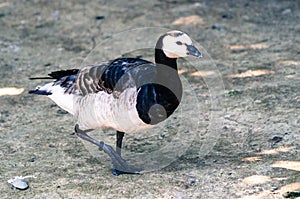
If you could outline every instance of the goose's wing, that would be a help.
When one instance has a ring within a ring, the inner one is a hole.
[[[97,92],[105,90],[106,89],[101,86],[101,77],[108,66],[109,64],[109,62],[101,62],[103,63],[96,64],[89,66],[87,66],[80,70],[77,76],[76,82],[76,88],[79,94],[84,95],[86,95],[90,93],[97,93]]]
[[[90,66],[84,68],[80,71],[78,75],[76,84],[80,94],[85,95],[92,93],[96,93],[100,91],[104,91],[108,93],[117,93],[121,92],[127,88],[137,87],[137,88],[144,84],[152,82],[156,74],[156,68],[154,64],[148,61],[142,59],[136,58],[120,58],[110,62],[102,63],[98,65]]]

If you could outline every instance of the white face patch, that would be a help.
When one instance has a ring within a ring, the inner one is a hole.
[[[184,33],[179,31],[169,31],[171,32],[167,32],[162,41],[162,49],[167,57],[171,58],[175,58],[184,57],[188,56],[187,45],[192,45],[192,41],[187,34]]]

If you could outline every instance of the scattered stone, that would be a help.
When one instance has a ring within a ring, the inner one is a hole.
[[[228,92],[228,95],[231,96],[242,94],[242,91],[236,90],[232,90]]]
[[[33,157],[32,155],[28,161],[30,162],[34,162],[36,160],[36,156],[34,154]]]
[[[95,16],[96,21],[97,20],[101,20],[105,19],[105,16],[104,16],[98,15],[100,16]]]
[[[51,66],[51,63],[48,63],[44,64],[44,67],[48,67]]]
[[[230,128],[226,125],[224,126],[223,127],[224,130],[228,130]]]
[[[195,7],[199,7],[203,6],[202,3],[197,2],[195,3],[194,4]]]
[[[53,104],[50,105],[50,108],[54,108],[59,107],[57,105],[53,103]]]
[[[68,114],[68,112],[61,109],[59,109],[58,111],[57,109],[57,114],[61,115]]]
[[[281,14],[284,15],[289,14],[293,11],[292,10],[288,8],[288,9],[283,10]]]
[[[195,185],[197,183],[197,179],[192,177],[190,178],[188,178],[185,184],[186,186],[186,188],[188,188]]]
[[[224,30],[223,26],[217,23],[214,24],[210,27],[215,30],[221,31],[225,31]]]
[[[53,144],[49,144],[48,147],[53,148],[55,148],[55,145]]]
[[[224,119],[228,119],[232,117],[232,115],[230,114],[228,114],[224,116]]]
[[[24,190],[28,189],[29,187],[28,183],[23,179],[32,177],[35,178],[37,177],[31,175],[30,176],[26,176],[24,177],[20,176],[16,176],[12,179],[9,179],[7,182],[12,185],[12,187],[13,189]]]
[[[283,140],[283,138],[279,136],[274,136],[273,138],[268,141],[272,142],[274,144],[278,143]]]
[[[60,11],[58,10],[56,10],[50,15],[55,18],[59,18],[60,16]]]
[[[260,100],[255,100],[254,103],[257,104],[261,104],[263,102]]]
[[[12,184],[12,185],[14,189],[25,190],[29,188],[29,186],[26,181],[22,178],[14,178],[16,179],[12,179],[11,181],[8,181],[8,183]]]
[[[247,51],[244,49],[235,49],[231,51],[231,53],[236,54],[237,54]]]
[[[278,187],[271,187],[271,192],[277,191],[278,189]]]
[[[179,193],[175,196],[175,199],[185,199],[187,197],[184,195],[185,194],[181,192]]]
[[[233,16],[227,13],[226,13],[222,15],[222,18],[225,19],[232,19],[233,17]]]
[[[160,134],[158,137],[159,140],[161,140],[165,139],[165,134]]]

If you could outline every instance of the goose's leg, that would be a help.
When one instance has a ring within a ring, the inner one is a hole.
[[[113,168],[112,172],[114,175],[127,174],[139,174],[140,172],[140,170],[134,168],[127,164],[127,163],[111,146],[104,143],[104,142],[96,140],[85,133],[91,130],[84,131],[79,129],[79,127],[76,123],[75,130],[75,134],[79,137],[96,145],[102,150],[109,155],[110,159],[111,158],[114,169]]]
[[[125,133],[124,132],[116,131],[116,150],[117,154],[121,156],[122,144],[123,138]],[[117,169],[112,169],[112,173],[115,175],[125,174],[128,173]]]
[[[116,140],[117,138],[116,143],[116,151],[121,157],[121,151],[123,138],[125,133],[123,132],[117,131],[116,134]]]

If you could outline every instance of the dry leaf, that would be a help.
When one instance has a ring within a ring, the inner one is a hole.
[[[269,149],[262,151],[258,153],[255,154],[259,155],[267,155],[276,154],[280,152],[287,152],[295,148],[296,147],[288,146],[282,146],[280,147],[279,147],[275,149]]]
[[[0,8],[4,7],[9,6],[9,2],[4,2],[0,3]]]
[[[291,65],[295,66],[300,65],[300,61],[286,60],[284,61],[279,61],[280,64],[287,65]]]
[[[251,49],[255,49],[253,50],[260,49],[265,49],[269,47],[267,44],[253,44],[248,47]]]
[[[24,88],[7,87],[6,87],[4,88],[0,88],[0,96],[6,96],[17,95],[21,94],[24,90]]]
[[[258,175],[255,175],[251,176],[244,178],[242,182],[246,184],[253,185],[257,184],[261,184],[272,181],[272,178],[267,176]]]
[[[272,167],[283,168],[293,170],[300,171],[300,161],[278,161],[271,165]]]
[[[249,162],[253,162],[262,160],[262,157],[260,156],[254,156],[252,157],[247,157],[242,159],[242,161]]]
[[[202,76],[202,77],[215,75],[216,74],[215,71],[198,71],[188,74],[191,76]]]
[[[235,74],[229,75],[227,75],[227,77],[232,78],[238,78],[253,77],[265,75],[269,74],[273,74],[274,72],[272,71],[260,69],[261,70],[249,70],[242,73]]]
[[[268,48],[270,47],[266,44],[261,43],[259,44],[243,45],[232,45],[228,47],[231,50],[244,50],[253,49],[251,50],[264,49]]]
[[[183,74],[187,72],[189,70],[185,69],[179,69],[178,72],[178,74]]]
[[[297,78],[297,75],[293,74],[295,75],[287,75],[284,77],[291,78]]]
[[[297,183],[292,183],[284,186],[279,189],[278,192],[282,194],[287,193],[285,192],[290,192],[300,190],[300,182],[295,182]]]
[[[242,182],[249,185],[263,184],[264,183],[274,181],[280,181],[288,179],[286,178],[272,178],[268,176],[256,175],[252,175],[254,176],[251,176],[244,178]]]
[[[182,17],[181,17],[172,22],[173,25],[182,25],[195,24],[202,23],[205,21],[202,18],[197,15],[190,15],[192,16]]]
[[[243,45],[234,45],[227,47],[231,50],[242,50],[247,49],[247,46]]]

